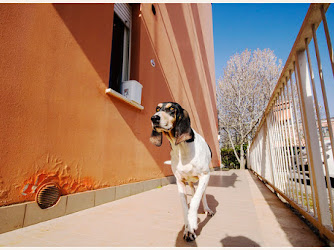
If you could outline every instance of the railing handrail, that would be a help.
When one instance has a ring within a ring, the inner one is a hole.
[[[269,100],[266,108],[263,114],[256,131],[254,137],[253,142],[256,137],[265,119],[268,114],[270,109],[274,102],[276,96],[279,92],[282,87],[283,83],[290,79],[290,71],[295,71],[294,67],[295,57],[297,52],[305,49],[305,39],[307,39],[308,45],[311,41],[312,35],[312,29],[311,27],[314,23],[316,30],[320,24],[322,20],[321,13],[319,10],[323,7],[325,12],[326,12],[330,5],[330,3],[311,3],[303,22],[287,60],[278,80],[276,85]]]

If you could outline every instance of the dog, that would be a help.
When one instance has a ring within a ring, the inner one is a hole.
[[[152,131],[150,141],[158,147],[162,145],[163,134],[167,137],[171,146],[171,165],[173,173],[176,178],[177,186],[183,209],[185,228],[183,238],[187,241],[192,241],[196,239],[196,235],[195,231],[198,227],[197,220],[197,214],[201,199],[202,199],[204,210],[207,215],[213,216],[214,212],[208,207],[205,191],[209,181],[210,175],[210,170],[209,166],[212,157],[212,153],[210,148],[202,136],[192,129],[188,112],[177,103],[173,102],[164,102],[157,105],[155,114],[151,117]],[[186,182],[190,187],[193,196],[188,209],[186,194]],[[198,181],[198,186],[196,191],[194,185]]]

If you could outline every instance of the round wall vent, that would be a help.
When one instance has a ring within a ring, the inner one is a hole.
[[[61,194],[60,190],[57,184],[52,183],[48,183],[44,185],[38,190],[36,197],[36,201],[40,208],[43,209],[49,208],[53,206],[57,203],[60,198]]]

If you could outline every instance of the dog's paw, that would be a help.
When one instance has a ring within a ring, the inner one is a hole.
[[[183,238],[188,242],[193,241],[195,240],[197,236],[196,236],[195,232],[190,232],[189,230],[185,230],[184,233]]]
[[[205,214],[208,216],[212,216],[210,217],[214,216],[215,213],[210,209],[206,210],[205,209]]]

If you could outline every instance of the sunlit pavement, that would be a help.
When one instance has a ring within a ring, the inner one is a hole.
[[[285,247],[294,246],[303,247],[320,246],[324,245],[306,224],[302,221],[252,174],[248,170],[213,171],[207,190],[207,198],[209,206],[216,214],[212,217],[208,217],[204,214],[202,204],[199,209],[199,227],[197,231],[197,239],[192,242],[183,241],[183,214],[176,185],[172,184],[79,212],[0,235],[0,246],[33,247],[52,246],[57,247],[74,246],[147,247],[172,247],[176,246],[223,247]]]

